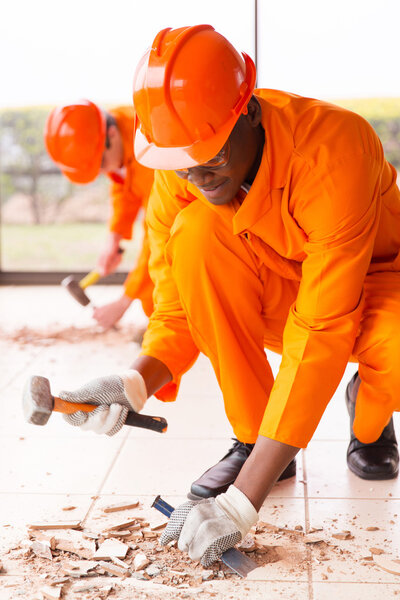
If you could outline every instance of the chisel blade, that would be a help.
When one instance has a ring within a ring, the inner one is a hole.
[[[230,548],[223,553],[221,557],[222,562],[240,576],[245,577],[253,570],[259,566],[252,560],[252,559],[241,552],[235,548]]]
[[[222,562],[241,577],[246,577],[250,571],[254,570],[258,565],[247,556],[235,548],[230,548],[223,553],[221,557]],[[153,502],[152,506],[168,517],[170,517],[174,509],[171,505],[170,505],[158,495]]]

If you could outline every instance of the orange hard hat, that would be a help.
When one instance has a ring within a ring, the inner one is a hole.
[[[82,100],[74,104],[61,106],[54,109],[47,118],[44,134],[45,144],[49,155],[59,167],[65,176],[75,183],[88,183],[94,180],[100,172],[102,158],[104,150],[106,137],[106,118],[102,111],[93,103],[88,100]]]
[[[138,161],[148,167],[164,169],[188,168],[208,161],[220,151],[241,114],[245,113],[255,85],[256,71],[253,61],[245,53],[239,54],[226,38],[216,32],[210,24],[174,29],[167,28],[158,33],[151,47],[141,59],[135,72],[133,97],[136,114],[134,150]]]

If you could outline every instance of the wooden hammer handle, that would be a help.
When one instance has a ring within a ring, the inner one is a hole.
[[[127,425],[148,429],[161,433],[166,433],[168,426],[167,420],[162,417],[145,415],[129,411],[125,423]],[[65,414],[72,414],[78,411],[90,412],[99,406],[98,405],[83,403],[74,403],[63,400],[57,397],[54,397],[54,402],[53,411],[59,412]]]
[[[53,411],[60,412],[64,414],[72,414],[78,411],[89,412],[93,411],[97,406],[92,404],[82,403],[74,403],[63,400],[57,397],[54,397],[54,402]]]

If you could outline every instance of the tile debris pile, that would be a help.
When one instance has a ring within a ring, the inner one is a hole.
[[[97,325],[82,327],[59,325],[57,323],[41,328],[33,328],[25,326],[18,329],[8,330],[0,329],[0,335],[2,340],[17,344],[18,346],[22,348],[29,344],[36,346],[52,346],[56,343],[76,343],[89,342],[99,338],[104,346],[133,342],[140,343],[143,336],[143,328],[139,323],[138,325],[126,323],[123,328],[112,328],[106,331],[101,327]]]
[[[23,596],[28,600],[62,600],[66,599],[103,600],[107,598],[130,599],[173,597],[210,599],[218,595],[211,587],[214,581],[229,580],[234,588],[241,585],[241,580],[219,561],[209,569],[204,569],[178,550],[174,541],[162,548],[158,543],[158,539],[167,522],[166,518],[156,512],[154,520],[144,513],[139,501],[103,507],[101,514],[92,518],[89,527],[73,520],[54,522],[32,523],[27,526],[27,539],[4,554],[3,562],[0,566],[0,589],[9,588],[9,599]],[[338,531],[327,534],[321,529],[312,529],[306,534],[300,525],[291,530],[260,521],[237,548],[246,553],[259,565],[248,577],[248,581],[265,581],[271,577],[271,564],[281,561],[283,576],[295,579],[309,567],[311,560],[324,566],[323,579],[329,579],[334,570],[328,563],[332,560],[349,560],[353,553],[343,547],[356,537],[349,531]],[[400,575],[400,561],[387,556],[382,548],[370,546],[368,555],[360,559],[363,563]],[[24,578],[23,584],[13,582],[13,577],[3,577],[12,565],[11,572]],[[124,510],[131,510],[129,518],[121,519],[119,513]],[[377,531],[378,527],[369,527],[367,531]],[[63,510],[72,510],[76,507],[64,507]]]

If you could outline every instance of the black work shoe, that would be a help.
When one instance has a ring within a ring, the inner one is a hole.
[[[252,451],[254,444],[246,444],[239,441],[233,437],[234,442],[233,446],[223,458],[216,464],[210,468],[198,479],[191,485],[191,490],[187,498],[194,500],[205,498],[214,497],[226,491],[231,484],[235,481],[244,463]],[[279,480],[288,479],[296,474],[296,463],[295,458],[282,473]]]
[[[355,402],[360,383],[360,379],[357,371],[348,384],[346,391],[346,401],[347,407],[350,417],[350,441],[347,452],[347,463],[350,470],[360,478],[368,480],[385,480],[397,477],[399,468],[399,458],[398,447],[392,418],[384,429],[379,439],[374,442],[367,444],[360,442],[353,433],[353,425],[355,414]]]

